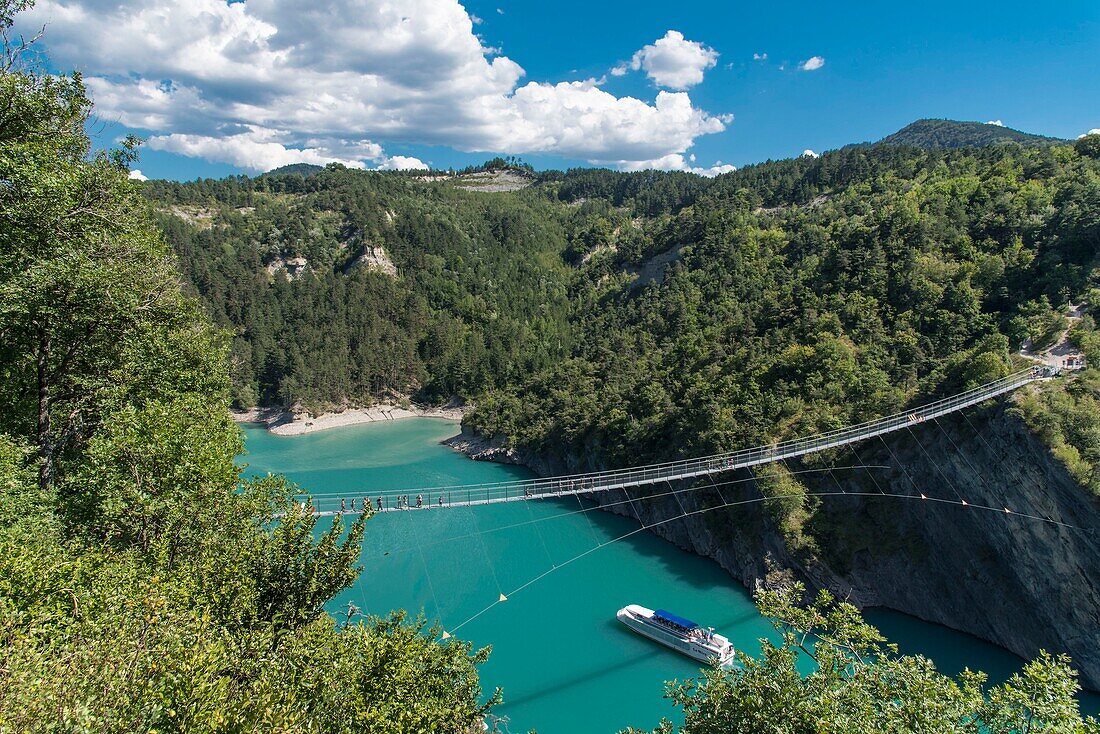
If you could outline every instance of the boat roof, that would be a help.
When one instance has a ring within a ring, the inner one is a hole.
[[[659,609],[654,612],[654,615],[664,620],[686,628],[691,629],[699,627],[697,623],[664,610]]]

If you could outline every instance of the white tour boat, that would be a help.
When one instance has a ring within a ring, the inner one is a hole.
[[[734,647],[726,637],[715,633],[713,628],[703,628],[696,623],[663,610],[653,610],[637,605],[632,604],[618,610],[617,619],[634,631],[704,663],[716,660],[719,665],[725,666],[734,662],[735,652]]]

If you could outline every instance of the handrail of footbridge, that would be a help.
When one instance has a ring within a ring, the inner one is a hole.
[[[488,504],[591,493],[682,480],[780,461],[850,444],[909,427],[954,412],[1017,389],[1031,382],[1051,376],[1043,367],[1032,367],[961,393],[892,415],[814,435],[715,455],[629,468],[552,477],[487,483],[412,488],[358,496],[349,493],[344,499],[328,497],[314,498],[314,509],[321,515],[361,512],[364,502],[370,502],[371,509],[378,512],[378,497],[382,499],[382,511],[409,510]],[[347,498],[355,498],[350,509],[346,504]]]

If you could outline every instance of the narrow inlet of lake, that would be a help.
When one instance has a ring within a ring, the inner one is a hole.
[[[328,605],[328,612],[341,619],[350,602],[367,613],[380,614],[399,608],[422,613],[459,637],[494,648],[489,661],[480,671],[483,690],[503,687],[505,703],[494,712],[508,718],[511,733],[536,729],[542,734],[608,734],[630,726],[651,729],[663,718],[683,719],[663,696],[665,681],[697,675],[699,664],[633,633],[616,621],[615,611],[629,603],[669,610],[715,628],[748,654],[758,653],[760,637],[776,637],[769,623],[759,615],[747,591],[710,560],[682,551],[647,532],[570,559],[637,528],[635,521],[594,510],[574,499],[382,514],[369,520],[361,560],[363,571],[356,584]],[[277,437],[256,426],[245,426],[247,474],[283,473],[307,491],[356,498],[413,487],[509,480],[533,475],[521,468],[470,460],[439,443],[458,432],[456,424],[436,419],[409,419],[326,430],[295,437]],[[947,674],[968,666],[985,670],[997,682],[1019,669],[1024,662],[1002,649],[969,636],[898,614],[876,610],[868,618],[905,652],[926,654]],[[1095,696],[1084,703],[1091,710],[1100,709]],[[501,593],[509,595],[508,601],[493,605]],[[510,592],[546,574],[517,593]]]

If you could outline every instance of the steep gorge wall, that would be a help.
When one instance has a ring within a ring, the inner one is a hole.
[[[759,498],[760,492],[748,471],[678,487],[676,496],[645,497],[669,491],[669,486],[632,490],[630,503],[622,492],[602,493],[591,498],[614,513],[634,516],[675,545],[711,558],[751,589],[766,584],[770,573],[787,570],[814,587],[823,587],[861,606],[881,606],[976,635],[1030,659],[1040,650],[1070,653],[1086,687],[1100,690],[1100,540],[1095,532],[1076,528],[1100,528],[1100,498],[1078,485],[1004,400],[996,404],[867,442],[835,458],[835,466],[878,465],[888,468],[798,474],[809,493],[854,493],[823,498],[803,530],[815,539],[811,546],[786,540],[773,511],[756,501],[680,518],[686,512]],[[541,475],[601,469],[597,448],[583,456],[537,455],[465,434],[451,444],[475,458],[524,464]],[[971,507],[922,500],[861,495],[880,493],[965,499]],[[984,505],[1057,520],[1075,528],[975,508]]]

